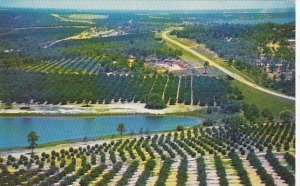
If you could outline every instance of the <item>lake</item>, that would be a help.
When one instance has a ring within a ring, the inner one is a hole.
[[[136,115],[136,116],[130,115],[132,116],[116,116],[100,117],[91,119],[81,118],[0,118],[0,148],[8,148],[28,145],[27,140],[27,134],[31,131],[36,131],[40,137],[38,144],[42,144],[59,141],[79,139],[83,139],[85,137],[91,138],[92,137],[113,135],[118,133],[116,130],[119,123],[124,123],[126,129],[125,133],[131,133],[129,132],[139,133],[140,129],[144,131],[148,130],[152,132],[156,131],[169,130],[174,129],[179,125],[186,127],[190,127],[202,123],[201,119],[190,117],[158,116]]]

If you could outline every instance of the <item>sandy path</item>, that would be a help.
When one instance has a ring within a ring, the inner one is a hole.
[[[162,99],[165,99],[165,91],[166,91],[169,80],[169,76],[168,75],[167,81],[165,85],[164,90],[162,95]]]
[[[149,96],[151,94],[153,89],[158,77],[158,75],[156,75],[156,78],[152,85],[151,90],[150,88]]]
[[[250,162],[245,158],[241,158],[241,159],[243,162],[243,164],[248,173],[250,180],[252,184],[252,185],[259,186],[265,186],[265,185],[262,181],[260,177],[256,172],[256,169],[250,165]]]
[[[193,76],[191,76],[191,105],[193,105]]]
[[[51,153],[52,150],[59,151],[62,149],[69,149],[70,147],[77,148],[81,147],[83,148],[87,146],[88,145],[93,146],[97,144],[109,143],[113,140],[110,139],[106,139],[108,140],[93,140],[85,142],[76,142],[69,144],[64,144],[56,145],[51,147],[39,148],[38,148],[33,151],[37,154],[41,154],[42,152]],[[17,158],[19,158],[21,154],[22,155],[27,154],[31,152],[29,149],[12,149],[10,150],[0,151],[0,156],[7,156],[7,154],[10,154]],[[107,157],[109,157],[108,155]]]
[[[165,114],[170,113],[187,112],[191,111],[200,110],[202,107],[180,104],[172,105],[168,105],[167,108],[159,110],[153,110],[145,108],[145,103],[126,103],[116,102],[109,104],[91,104],[90,107],[82,107],[83,104],[69,104],[65,105],[39,104],[30,104],[31,110],[20,110],[21,107],[27,106],[27,104],[14,104],[14,109],[4,109],[0,107],[0,114],[6,114],[4,113],[11,114],[23,113],[44,114]]]
[[[226,177],[227,177],[229,186],[242,186],[240,178],[237,174],[237,171],[234,166],[231,165],[231,159],[228,159],[222,158],[224,169],[225,167]]]
[[[271,175],[272,175],[273,179],[274,179],[274,183],[277,185],[284,186],[288,186],[287,182],[286,184],[285,182],[275,171],[273,167],[272,167],[268,161],[264,156],[265,155],[260,155],[262,156],[258,156],[259,160],[261,161],[262,165],[266,170],[267,173]]]
[[[213,156],[209,155],[205,156],[204,155],[205,165],[206,163],[205,171],[207,175],[207,185],[215,186],[219,186],[220,185],[219,182],[219,178],[217,174],[215,163]]]
[[[127,164],[129,163],[123,163],[123,165],[119,172],[115,175],[107,185],[108,186],[116,186],[119,180],[122,178],[124,173],[125,173],[127,169],[130,165]]]
[[[129,178],[127,185],[130,186],[135,186],[136,183],[139,177],[142,173],[144,171],[144,167],[145,163],[144,162],[140,162],[138,167],[137,169],[131,178]]]
[[[177,91],[176,102],[178,105],[179,94],[180,90],[181,76],[179,76],[178,88]]]
[[[187,180],[186,185],[190,186],[195,185],[199,185],[198,177],[197,166],[197,158],[195,158],[189,157],[188,159],[187,176],[188,176]]]
[[[173,186],[177,184],[177,180],[178,170],[179,167],[181,162],[181,158],[178,156],[173,159],[171,160],[173,161],[171,165],[170,171],[167,179],[166,180],[166,186]]]

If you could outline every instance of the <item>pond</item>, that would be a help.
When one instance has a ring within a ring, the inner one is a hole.
[[[115,116],[101,117],[89,119],[85,118],[0,118],[0,148],[10,148],[20,146],[27,146],[27,134],[31,131],[36,131],[40,137],[38,143],[39,144],[43,144],[51,142],[70,140],[83,140],[85,137],[90,138],[99,136],[118,135],[117,128],[119,123],[124,123],[125,127],[125,133],[138,133],[141,129],[145,132],[147,130],[151,132],[175,129],[179,125],[186,127],[197,125],[202,123],[201,119],[190,117],[160,116],[134,115],[130,116]]]

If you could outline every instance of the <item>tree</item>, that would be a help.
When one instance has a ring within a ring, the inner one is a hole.
[[[279,76],[279,77],[281,81],[285,81],[286,79],[286,75],[283,73],[282,72]]]
[[[125,127],[123,123],[120,123],[118,126],[117,130],[120,134],[121,135],[121,139],[122,141],[123,134],[125,131]]]
[[[213,126],[213,121],[210,119],[205,119],[203,122],[203,126]]]
[[[229,116],[224,118],[223,121],[225,124],[230,126],[234,128],[240,128],[238,127],[244,125],[248,123],[247,119],[239,114],[234,114],[236,115]]]
[[[12,87],[9,87],[12,85],[8,85],[8,87],[3,87],[5,88],[1,89],[0,94],[0,96],[7,107],[5,108],[12,108],[12,103],[13,103],[15,99],[14,94],[15,94],[13,90],[12,92]]]
[[[212,114],[213,110],[212,107],[208,106],[207,109],[207,114]]]
[[[226,113],[236,113],[240,112],[240,111],[242,108],[242,103],[241,101],[233,100],[227,100],[229,101],[224,101],[221,105],[221,112]]]
[[[204,74],[208,73],[207,72],[207,70],[209,66],[209,62],[207,61],[205,61],[203,67],[204,65]]]
[[[150,130],[148,129],[147,128],[145,132],[148,137],[150,137]]]
[[[93,98],[93,94],[89,91],[87,91],[82,94],[84,94],[85,102],[85,107],[89,107],[89,103],[92,99]]]
[[[142,138],[143,134],[143,129],[142,127],[139,131],[139,133],[141,136]]]
[[[283,122],[284,123],[288,123],[293,121],[294,117],[294,113],[290,110],[287,109],[280,112],[280,118]]]
[[[243,106],[244,116],[249,120],[253,122],[260,117],[260,112],[256,105],[252,104],[251,105],[245,104]]]
[[[39,139],[39,137],[35,131],[31,131],[28,135],[27,138],[28,136],[28,143],[30,144],[29,147],[31,148],[31,152],[33,155],[33,151],[34,149],[37,145],[37,143],[36,143]]]
[[[146,106],[144,107],[151,109],[162,109],[166,107],[166,105],[165,101],[162,97],[162,96],[156,93],[152,93],[154,94],[151,94],[147,97],[146,102]]]
[[[264,109],[261,113],[262,117],[268,119],[270,121],[271,121],[275,118],[274,117],[272,113],[269,109]]]
[[[184,126],[180,125],[179,124],[176,128],[177,131],[183,131],[184,130]]]
[[[275,70],[276,68],[276,67],[275,63],[271,63],[269,68],[272,74]],[[274,76],[275,76],[275,75],[274,74]]]

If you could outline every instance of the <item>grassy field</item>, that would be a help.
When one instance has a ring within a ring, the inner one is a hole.
[[[267,108],[275,115],[278,115],[281,111],[285,109],[289,109],[295,112],[295,103],[294,101],[282,98],[268,94],[262,92],[252,88],[236,80],[232,80],[232,85],[238,88],[242,91],[243,96],[244,94],[244,99],[246,103],[253,104],[257,105],[260,110]]]

